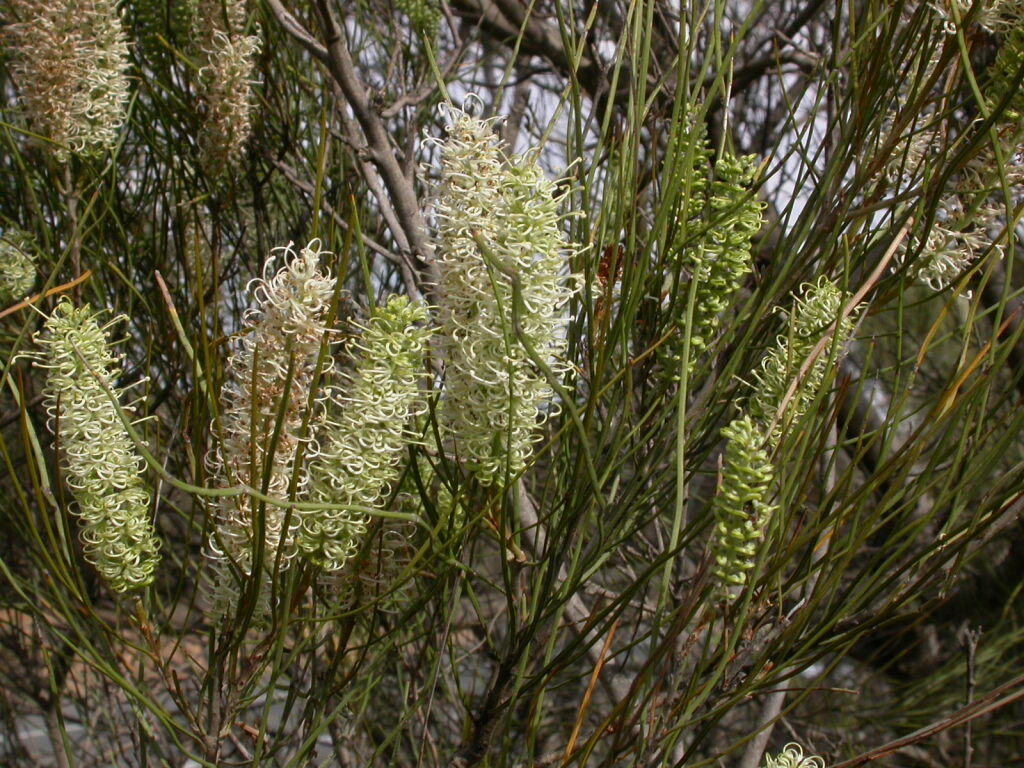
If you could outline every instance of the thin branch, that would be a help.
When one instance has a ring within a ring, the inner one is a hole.
[[[327,49],[317,41],[287,9],[281,4],[280,0],[267,0],[271,10],[284,30],[296,40],[315,58],[323,63],[328,65],[328,56]]]
[[[303,192],[313,198],[315,191],[313,184],[303,179],[295,167],[281,160],[274,158],[268,158],[282,173],[287,181],[298,190]],[[363,243],[372,251],[395,263],[402,264],[402,260],[394,253],[373,239],[363,234],[362,239]],[[346,231],[349,227],[349,222],[321,195],[321,208],[324,213],[330,216],[337,226]]]
[[[981,716],[988,714],[1017,701],[1024,699],[1024,675],[1020,675],[1000,686],[976,701],[961,708],[950,716],[865,753],[855,758],[836,764],[831,768],[856,768],[894,753],[899,750],[936,735],[950,728],[968,723]]]
[[[367,88],[358,77],[342,28],[335,17],[327,0],[318,0],[316,6],[326,37],[328,58],[326,63],[331,74],[340,88],[365,136],[368,152],[383,180],[403,232],[408,240],[412,258],[424,289],[438,282],[436,267],[432,262],[433,249],[420,208],[420,203],[412,183],[404,174],[392,147],[388,131],[379,113],[371,104]]]
[[[92,275],[92,270],[87,269],[72,280],[25,299],[1,311],[0,312],[0,319],[37,303],[45,298],[72,290],[89,279]]]

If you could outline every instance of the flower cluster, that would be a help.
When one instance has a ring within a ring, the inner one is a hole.
[[[267,260],[262,278],[251,288],[257,306],[246,313],[246,333],[227,365],[227,379],[221,394],[223,408],[213,433],[220,435],[219,449],[210,458],[211,470],[224,488],[242,483],[273,497],[284,499],[291,493],[300,494],[308,485],[308,475],[299,459],[300,447],[310,442],[302,430],[327,326],[327,312],[335,291],[335,278],[321,270],[319,241],[312,241],[296,255],[291,247],[275,249],[287,262],[275,273],[275,256]],[[261,570],[265,580],[279,558],[286,562],[295,552],[292,534],[294,523],[286,530],[286,520],[290,517],[281,506],[254,502],[249,495],[224,498],[219,505],[216,530],[209,545],[216,570],[211,598],[213,615],[221,615],[234,597],[235,578],[229,578],[229,561],[248,576]],[[263,553],[262,562],[255,562],[258,551]]]
[[[755,373],[756,380],[755,391],[749,402],[749,414],[763,431],[772,447],[780,442],[787,427],[796,422],[808,409],[817,395],[834,358],[828,354],[828,350],[841,350],[853,329],[853,320],[848,316],[842,317],[841,312],[849,297],[826,277],[822,277],[815,283],[804,285],[792,311],[788,335],[778,337],[777,344],[764,358],[759,371]],[[838,326],[826,351],[818,356],[799,383],[794,395],[782,413],[777,413],[787,392],[808,356],[831,326],[838,322]]]
[[[11,10],[17,21],[4,29],[12,57],[12,70],[24,104],[37,130],[53,141],[58,159],[66,160],[70,152],[85,155],[101,154],[115,145],[119,128],[125,122],[129,90],[127,73],[129,49],[116,0],[11,0]]]
[[[535,355],[558,374],[566,368],[555,359],[564,346],[564,306],[571,293],[564,278],[572,248],[563,240],[559,193],[534,161],[524,156],[504,157],[490,123],[453,109],[447,138],[442,144],[441,178],[435,205],[441,337],[446,366],[445,383],[447,392],[441,415],[442,424],[455,439],[458,453],[482,482],[491,484],[506,471],[514,475],[525,467],[532,453],[536,430],[552,390],[530,359]]]
[[[200,54],[205,63],[200,72],[204,119],[198,135],[203,167],[211,174],[220,175],[239,161],[251,132],[252,87],[254,83],[255,58],[261,47],[259,35],[242,35],[246,13],[244,0],[201,0],[195,16],[196,35]]]
[[[754,198],[750,190],[755,180],[758,168],[755,156],[737,158],[725,153],[718,159],[708,201],[711,224],[697,243],[686,249],[682,256],[682,264],[696,283],[695,307],[689,334],[691,348],[689,362],[691,369],[699,354],[708,347],[718,326],[719,318],[740,286],[740,280],[751,271],[751,241],[761,228],[763,204]],[[673,370],[678,370],[682,349],[681,341],[677,338],[671,345]]]
[[[787,431],[810,407],[822,386],[828,368],[835,358],[826,353],[819,354],[798,385],[792,398],[780,414],[779,410],[791,385],[807,358],[829,329],[837,324],[829,350],[840,350],[852,332],[854,321],[841,315],[849,296],[823,276],[815,284],[805,284],[792,312],[789,334],[778,338],[777,344],[763,359],[746,413],[722,429],[721,435],[726,441],[722,483],[711,505],[716,524],[712,546],[717,587],[728,598],[734,597],[732,588],[744,585],[755,562],[758,545],[774,508],[767,503],[775,475],[768,455],[782,440]]]
[[[996,210],[985,207],[975,208],[969,202],[979,191],[992,186],[990,158],[982,160],[975,155],[958,176],[956,188],[939,201],[931,227],[927,232],[911,234],[900,246],[896,254],[896,261],[907,268],[909,275],[936,290],[943,290],[956,280],[992,243],[986,232],[998,214]],[[918,186],[934,172],[933,163],[942,156],[942,138],[938,130],[928,129],[915,132],[901,139],[886,168],[886,176],[895,193],[905,193]],[[1010,184],[1014,183],[1012,166],[1005,168]]]
[[[690,231],[699,226],[704,217],[709,179],[711,151],[708,145],[706,125],[696,113],[689,112],[682,120],[675,153],[675,175],[681,198],[676,230],[677,234]],[[679,247],[685,247],[687,243],[683,241],[675,243]]]
[[[820,757],[815,755],[804,755],[803,748],[798,744],[792,742],[785,745],[781,753],[775,757],[767,756],[764,768],[825,768],[824,760]]]
[[[966,222],[964,226],[958,226],[954,219],[941,216],[947,210],[944,206],[958,203],[955,198],[947,198],[937,211],[939,215],[922,242],[915,236],[911,236],[897,253],[897,260],[902,264],[913,254],[919,252],[918,257],[908,266],[915,278],[937,291],[942,290],[954,282],[978,257],[991,244],[983,230],[977,226],[979,219]]]
[[[320,451],[309,466],[314,500],[344,508],[323,508],[298,513],[296,541],[301,551],[328,573],[342,569],[360,546],[370,520],[365,512],[343,506],[380,509],[399,477],[400,463],[415,436],[408,431],[410,420],[424,411],[419,382],[423,374],[423,358],[430,331],[426,328],[427,310],[403,296],[392,296],[385,305],[376,309],[356,346],[362,354],[342,387],[335,388],[335,398],[342,411],[336,419],[323,424]]]
[[[0,306],[22,300],[32,289],[36,280],[36,273],[32,245],[27,235],[15,229],[8,229],[0,238]]]
[[[719,591],[728,599],[733,599],[737,593],[731,588],[741,587],[746,583],[748,572],[754,567],[759,544],[775,507],[766,502],[774,477],[774,470],[764,447],[764,437],[749,416],[741,416],[722,429],[721,434],[727,441],[723,462],[721,486],[712,503],[712,511],[715,522],[715,534],[712,541],[713,571]]]
[[[396,0],[395,5],[396,9],[407,16],[412,27],[425,37],[431,39],[436,36],[440,26],[441,12],[437,0]]]
[[[114,385],[122,371],[108,346],[107,326],[100,327],[96,314],[87,306],[77,309],[67,301],[60,302],[45,323],[45,332],[35,339],[42,350],[36,356],[37,365],[48,369],[44,393],[50,428],[55,434],[67,482],[75,498],[82,523],[81,535],[86,559],[96,567],[104,580],[117,593],[147,586],[151,582],[158,562],[159,543],[155,535],[149,509],[150,498],[142,476],[142,462],[120,418],[112,397],[117,395]]]
[[[1005,185],[1010,186],[1012,198],[1019,198],[1024,174],[1020,121],[1024,106],[1017,76],[1024,58],[1024,7],[1019,0],[932,0],[930,5],[946,34],[956,34],[956,18],[963,22],[970,13],[972,22],[1002,37],[998,55],[981,80],[988,109],[993,110],[1005,99],[1009,100],[996,129],[995,142],[1001,145],[1001,162],[990,143],[972,152],[967,162],[948,177],[950,181],[935,217],[919,216],[919,222],[927,222],[930,229],[912,232],[897,253],[897,262],[906,266],[908,275],[937,291],[946,289],[984,256],[1002,257],[1006,241],[992,238],[993,231],[1005,230],[1000,223],[1007,219]],[[943,126],[935,105],[943,104],[945,96],[938,95],[923,107],[916,107],[913,132],[889,142],[896,150],[886,161],[887,180],[895,197],[922,188],[921,181],[937,177],[941,169],[932,167],[933,158],[939,160],[954,151],[951,145],[963,137]],[[942,39],[920,49],[923,74],[907,82],[946,82],[934,72],[941,63]],[[899,100],[905,104],[917,101],[920,95],[908,92]],[[928,208],[923,197],[918,205]]]
[[[1019,0],[985,0],[976,3],[972,0],[931,0],[931,6],[942,23],[944,31],[950,35],[956,35],[956,18],[963,22],[974,7],[977,7],[972,21],[990,32],[1000,31],[1005,27],[1006,21],[1005,16],[1019,6]],[[956,5],[956,15],[952,9],[952,5]]]

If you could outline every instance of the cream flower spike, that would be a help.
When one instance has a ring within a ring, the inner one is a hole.
[[[552,393],[546,379],[532,364],[528,346],[558,375],[568,368],[558,360],[565,348],[565,305],[570,295],[569,264],[576,247],[565,241],[559,208],[562,198],[551,181],[546,179],[536,161],[526,156],[504,156],[491,121],[479,119],[455,108],[448,108],[450,123],[441,147],[441,175],[435,201],[441,346],[445,361],[445,395],[441,410],[441,424],[456,441],[456,451],[483,484],[498,481],[507,469],[514,476],[527,465]]]
[[[198,136],[201,164],[206,171],[216,176],[222,175],[240,162],[252,130],[253,87],[258,82],[255,77],[256,58],[262,47],[258,25],[254,34],[242,34],[248,13],[246,0],[199,0],[193,19],[193,35],[201,64],[199,75],[203,119]]]
[[[246,313],[246,334],[227,364],[227,379],[220,394],[223,405],[218,429],[215,423],[213,431],[222,441],[209,461],[211,473],[223,488],[243,483],[276,498],[287,499],[296,475],[295,494],[302,494],[308,485],[308,474],[302,466],[296,466],[300,445],[306,443],[306,460],[315,454],[315,445],[301,432],[328,320],[327,313],[335,291],[335,278],[321,268],[320,242],[315,239],[296,254],[291,246],[276,249],[264,266],[264,276],[249,286],[257,305]],[[216,529],[209,545],[215,567],[211,613],[219,616],[237,596],[237,580],[229,577],[227,563],[232,563],[248,577],[261,570],[264,590],[270,587],[267,579],[279,558],[285,565],[294,556],[293,525],[286,530],[287,509],[278,505],[255,502],[250,496],[224,497],[218,504]],[[262,563],[255,562],[257,550],[263,550]],[[329,369],[333,363],[327,356],[323,368]],[[286,263],[278,268],[278,257]]]
[[[0,307],[19,301],[29,294],[36,282],[35,251],[32,241],[26,234],[10,227],[0,238]]]
[[[7,26],[4,35],[12,56],[12,73],[35,129],[54,141],[57,159],[66,160],[70,152],[85,155],[101,154],[115,146],[119,129],[127,118],[129,49],[116,0],[11,0],[12,16],[18,21]]]

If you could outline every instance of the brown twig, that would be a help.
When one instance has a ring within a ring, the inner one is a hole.
[[[856,768],[894,753],[899,750],[917,743],[953,727],[966,724],[983,715],[988,714],[1019,700],[1024,699],[1024,675],[1020,675],[1000,686],[976,701],[965,706],[945,719],[936,722],[852,759],[836,764],[831,768]]]
[[[69,282],[53,287],[46,291],[27,298],[15,304],[0,312],[0,319],[36,303],[43,299],[57,294],[66,292],[73,289],[91,277],[92,271],[88,269]]]
[[[969,706],[973,702],[975,683],[975,665],[977,646],[981,633],[980,629],[973,630],[965,626],[961,635],[961,642],[966,658],[965,704]],[[973,751],[972,738],[972,723],[968,722],[965,726],[964,735],[964,768],[971,768]]]
[[[365,140],[365,151],[379,174],[386,192],[377,189],[377,201],[383,210],[392,209],[394,218],[392,226],[395,239],[406,252],[401,255],[411,261],[417,276],[421,292],[429,294],[438,281],[436,267],[432,262],[433,249],[412,179],[406,176],[397,158],[380,111],[372,104],[369,89],[359,78],[345,38],[345,33],[327,0],[317,0],[315,10],[326,39],[326,46],[318,42],[278,0],[269,0],[270,7],[281,26],[311,54],[325,65],[352,111]]]

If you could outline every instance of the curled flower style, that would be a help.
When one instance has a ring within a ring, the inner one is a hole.
[[[934,218],[920,217],[930,229],[912,232],[897,252],[897,261],[907,267],[907,273],[937,291],[946,289],[985,254],[1001,258],[1012,229],[1000,226],[1008,217],[1005,190],[1009,187],[1011,199],[1019,198],[1019,187],[1024,174],[1020,138],[1024,102],[1018,76],[1024,57],[1024,7],[1019,0],[934,0],[930,3],[948,34],[956,33],[956,18],[977,24],[1000,37],[1000,49],[981,82],[988,110],[993,111],[1005,103],[992,135],[994,143],[983,145],[950,176]],[[910,133],[886,141],[896,149],[886,162],[887,180],[895,196],[920,193],[922,181],[927,185],[941,174],[938,164],[961,137],[941,125],[944,118],[928,105],[916,116]],[[940,81],[935,71],[942,63],[940,39],[934,45],[921,47],[920,55],[926,63],[925,72],[912,82]],[[994,145],[1000,145],[1002,157],[997,161]],[[905,106],[913,96],[908,92],[901,100]],[[1002,230],[1001,239],[993,239],[993,233]],[[895,113],[888,121],[895,122]]]
[[[448,136],[442,143],[441,179],[435,202],[441,341],[446,366],[445,395],[440,422],[455,439],[457,452],[482,482],[491,484],[506,471],[514,475],[525,467],[533,451],[538,423],[544,418],[544,404],[552,394],[545,378],[530,361],[535,354],[557,374],[568,369],[556,359],[564,349],[564,306],[571,293],[564,277],[573,248],[562,239],[561,197],[534,160],[522,156],[504,157],[490,123],[452,108]]]
[[[337,419],[325,423],[321,430],[321,449],[308,469],[313,480],[313,499],[328,504],[381,509],[398,477],[400,464],[410,441],[416,437],[409,431],[410,420],[423,412],[424,406],[418,384],[423,374],[423,357],[430,330],[424,327],[428,316],[424,306],[410,303],[407,297],[393,296],[374,312],[356,347],[362,352],[344,387],[332,390],[341,412]],[[366,532],[369,518],[364,510],[348,508],[326,508],[299,512],[296,540],[302,552],[327,572],[340,571],[356,552]]]
[[[48,369],[44,394],[50,429],[56,436],[56,446],[82,522],[81,536],[86,559],[94,565],[111,590],[121,593],[151,584],[158,561],[158,545],[149,511],[150,496],[143,479],[142,461],[125,429],[109,393],[117,394],[114,385],[122,370],[109,348],[107,330],[113,323],[101,327],[93,310],[87,306],[77,309],[67,301],[60,302],[45,323],[45,332],[35,339],[41,350],[34,357],[38,366]]]
[[[692,111],[685,116],[677,142],[675,173],[681,199],[680,209],[677,214],[677,225],[685,222],[691,234],[693,228],[698,226],[705,212],[710,166],[711,151],[708,145],[706,124]],[[676,230],[679,234],[685,229],[678,225]]]
[[[200,53],[205,62],[200,72],[204,119],[198,135],[203,167],[214,175],[222,174],[240,160],[251,132],[252,88],[254,84],[255,58],[262,47],[259,35],[242,35],[246,14],[244,0],[201,0],[195,16],[196,36]]]
[[[776,346],[763,359],[760,370],[755,373],[756,382],[755,391],[749,402],[749,414],[763,431],[775,422],[766,435],[771,446],[777,445],[781,440],[787,426],[798,420],[810,408],[824,381],[826,372],[836,358],[828,354],[829,350],[840,351],[853,331],[853,319],[840,316],[849,296],[824,276],[815,283],[804,285],[792,311],[789,336],[778,336]],[[825,352],[819,355],[798,385],[794,396],[778,419],[777,413],[787,392],[807,357],[832,325],[838,321],[838,325],[830,345]]]
[[[272,497],[286,499],[290,493],[301,494],[308,485],[308,474],[298,462],[300,445],[307,444],[307,457],[316,451],[302,430],[327,324],[327,312],[335,291],[335,279],[320,268],[319,241],[312,241],[296,255],[290,246],[277,249],[264,265],[264,276],[250,287],[257,305],[246,313],[246,334],[227,364],[227,379],[221,392],[222,412],[214,431],[221,439],[217,450],[210,458],[211,471],[223,488],[243,483]],[[215,582],[210,595],[213,615],[221,615],[237,594],[235,579],[226,578],[229,561],[245,574],[266,580],[280,557],[285,565],[295,552],[291,526],[286,530],[287,511],[282,506],[254,502],[250,496],[224,497],[219,504],[216,529],[209,545],[215,565]],[[275,272],[277,254],[287,261]],[[255,554],[260,551],[264,554],[260,563]],[[330,358],[324,360],[325,369],[331,366]]]
[[[962,22],[967,18],[973,7],[977,7],[972,21],[992,33],[1002,30],[1006,23],[1006,16],[1013,13],[1020,5],[1019,0],[985,0],[977,3],[973,0],[932,0],[930,4],[943,25],[945,32],[950,35],[956,35],[956,17]],[[957,12],[954,16],[952,8],[955,4]]]
[[[803,749],[799,744],[791,742],[785,745],[782,752],[775,757],[765,756],[765,768],[825,768],[825,762],[821,757],[814,755],[804,755]]]
[[[220,173],[239,162],[251,132],[251,107],[254,59],[260,48],[260,39],[255,36],[238,36],[232,38],[220,33],[215,40],[216,49],[209,51],[210,63],[203,71],[206,114],[199,135],[199,142],[205,168],[212,173]]]
[[[99,155],[115,146],[119,127],[125,122],[129,91],[127,74],[129,50],[116,0],[11,0],[11,10],[18,21],[5,27],[5,36],[12,54],[12,70],[24,104],[36,129],[54,142],[55,153],[59,160],[66,160],[69,152],[84,155]]]
[[[230,34],[239,34],[245,25],[247,16],[247,0],[190,0],[195,6],[195,15],[193,19],[193,27],[196,38],[201,41],[206,40],[219,32]]]
[[[708,201],[711,225],[697,243],[687,248],[682,255],[682,265],[696,284],[695,306],[689,335],[691,347],[689,361],[691,369],[701,351],[708,347],[718,326],[721,313],[728,307],[740,285],[741,279],[752,270],[751,241],[761,228],[763,203],[755,199],[750,190],[755,180],[758,168],[756,156],[737,157],[726,154],[718,159]],[[672,369],[677,372],[682,352],[682,339],[678,335],[668,347],[673,364]],[[685,322],[684,318],[678,318],[676,322]]]
[[[958,197],[951,195],[940,203],[937,216],[923,242],[916,236],[909,237],[897,253],[897,260],[902,264],[914,255],[913,262],[908,265],[911,274],[934,290],[944,290],[972,265],[989,246],[993,245],[986,232],[986,226],[994,216],[984,211],[977,211],[970,217],[963,215]]]
[[[774,477],[774,470],[764,449],[764,437],[748,415],[734,420],[721,430],[721,435],[727,440],[723,462],[721,486],[712,503],[712,512],[715,522],[711,550],[714,561],[713,570],[718,590],[726,599],[735,599],[736,591],[732,588],[745,586],[749,572],[755,565],[758,547],[775,507],[766,502]]]
[[[34,250],[31,239],[19,230],[9,229],[0,237],[0,305],[19,301],[31,292],[36,280]]]

